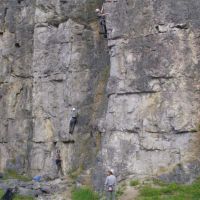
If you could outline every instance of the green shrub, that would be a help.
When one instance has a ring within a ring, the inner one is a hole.
[[[123,183],[119,185],[116,191],[116,195],[117,199],[124,194],[124,192],[126,189],[126,184],[124,181]]]
[[[83,187],[81,188],[79,188],[72,191],[72,200],[98,200],[99,198],[98,194],[90,189],[91,188]]]
[[[116,192],[116,197],[118,198],[124,194],[124,188],[122,187],[118,187],[117,191]]]
[[[139,180],[131,180],[130,182],[130,186],[135,186],[139,185]]]

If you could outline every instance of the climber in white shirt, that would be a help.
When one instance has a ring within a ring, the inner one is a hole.
[[[72,108],[71,117],[69,127],[69,133],[72,134],[73,134],[74,129],[77,122],[78,112],[77,114],[76,108]]]

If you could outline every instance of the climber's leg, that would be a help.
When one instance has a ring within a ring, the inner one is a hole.
[[[100,19],[99,24],[99,30],[100,28],[99,34],[104,34],[103,26],[102,19]]]
[[[102,20],[103,34],[104,32],[104,38],[107,38],[107,30],[105,18]]]
[[[75,117],[72,117],[70,121],[69,131],[70,135],[71,133],[72,135],[76,124],[76,120],[77,121]]]
[[[105,17],[101,17],[100,20],[100,25],[101,31],[99,33],[104,35],[104,38],[107,38],[107,31],[106,24]]]
[[[104,38],[107,38],[107,29],[105,24],[104,27]]]

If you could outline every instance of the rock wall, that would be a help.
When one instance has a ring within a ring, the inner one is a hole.
[[[27,146],[29,138],[33,131],[32,126],[32,69],[33,47],[34,19],[35,8],[34,6],[34,1],[11,1],[3,0],[0,4],[0,97],[0,122],[0,168],[1,170],[7,167],[12,168],[16,168],[18,171],[23,172],[27,170],[28,164]]]
[[[198,10],[200,7],[200,2],[195,0],[189,2],[184,0],[179,1],[167,0],[160,1],[144,0],[140,1],[134,0],[122,0],[115,3],[106,3],[105,8],[108,14],[107,21],[109,32],[108,44],[110,51],[111,70],[107,88],[108,98],[108,107],[105,120],[105,131],[102,148],[103,162],[103,166],[110,166],[115,169],[122,179],[126,177],[134,177],[159,176],[164,179],[170,181],[186,182],[193,180],[195,176],[199,176],[199,149],[198,145],[199,141],[199,121],[200,107],[199,100],[200,96],[199,92],[200,82],[198,77],[200,72],[199,58],[199,31],[200,25],[199,21],[200,17]]]
[[[78,0],[74,1],[62,0],[57,1],[35,0],[3,0],[0,4],[0,143],[0,169],[10,168],[22,172],[27,172],[31,174],[55,173],[55,150],[60,149],[65,174],[75,171],[80,174],[91,175],[91,180],[96,187],[103,184],[105,170],[110,167],[114,168],[119,180],[134,177],[139,178],[157,176],[170,181],[189,182],[199,175],[199,148],[200,82],[198,78],[200,74],[199,57],[200,2],[196,0],[187,1],[183,0],[123,0],[103,3],[107,14],[108,41],[104,39],[99,33],[98,23],[94,11],[104,1],[92,0]],[[73,135],[69,135],[68,130],[71,107],[78,107],[79,116],[77,125]]]
[[[20,172],[29,172],[31,175],[48,173],[55,174],[55,150],[60,148],[65,173],[81,168],[85,168],[94,162],[92,158],[95,154],[96,139],[98,142],[98,136],[92,137],[93,133],[97,126],[97,119],[100,118],[105,111],[107,98],[105,90],[107,81],[109,74],[109,56],[107,46],[107,42],[98,34],[98,23],[95,15],[94,10],[98,5],[97,1],[74,1],[70,2],[66,1],[34,1],[24,0],[14,1],[13,0],[1,2],[1,30],[0,34],[1,42],[1,81],[1,106],[0,163],[0,169],[2,170],[7,168],[16,170]],[[79,114],[78,124],[75,130],[75,134],[70,137],[69,132],[70,109],[75,106],[78,110]],[[94,153],[89,151],[94,147]]]

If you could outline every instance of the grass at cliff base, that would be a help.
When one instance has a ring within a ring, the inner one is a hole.
[[[1,188],[0,190],[0,199],[1,199],[4,193],[4,192]]]
[[[72,200],[98,200],[99,198],[97,193],[93,192],[90,188],[84,187],[80,188],[78,188],[72,191]]]
[[[200,180],[198,180],[193,183],[194,184],[188,185],[182,185],[174,183],[170,184],[163,184],[165,183],[154,185],[148,185],[140,188],[140,193],[137,199],[138,200],[200,200]]]

